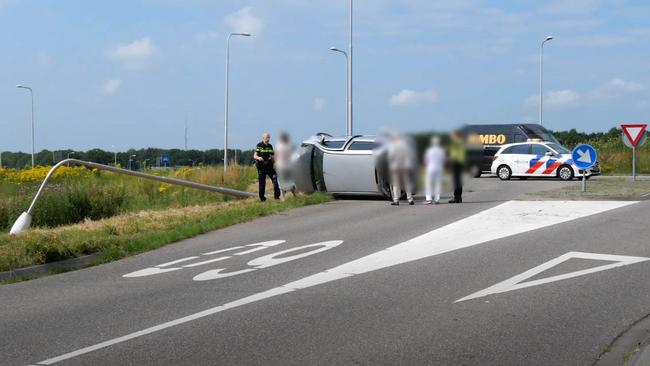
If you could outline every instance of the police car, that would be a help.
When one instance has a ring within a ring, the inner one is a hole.
[[[527,177],[556,177],[562,180],[570,180],[577,176],[582,176],[583,170],[578,168],[573,162],[571,151],[554,142],[548,142],[542,141],[536,142],[528,141],[530,142],[505,144],[497,152],[494,156],[491,168],[491,173],[496,175],[502,180],[508,180],[512,177],[519,177],[523,179]],[[584,171],[587,177],[600,174],[600,169],[599,164],[597,161],[593,167]]]

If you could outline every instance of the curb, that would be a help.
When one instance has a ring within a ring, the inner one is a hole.
[[[612,343],[608,346],[608,350],[602,353],[594,363],[593,366],[646,366],[650,365],[650,349],[648,348],[650,343],[650,315],[647,315],[636,322],[612,341]]]
[[[96,253],[88,255],[44,264],[21,268],[3,272],[0,272],[0,281],[9,281],[14,279],[17,277],[38,277],[49,274],[53,271],[66,271],[83,268],[94,262],[96,260],[101,257],[102,253]]]

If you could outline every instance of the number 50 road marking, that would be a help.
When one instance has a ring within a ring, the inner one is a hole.
[[[239,271],[225,272],[228,268],[220,268],[206,271],[192,278],[196,281],[203,281],[235,276],[299,259],[331,249],[343,243],[341,240],[334,240],[310,244],[280,251],[251,260],[246,264],[250,267]],[[191,256],[140,270],[123,275],[123,277],[130,278],[150,276],[180,270],[184,268],[191,268],[223,261],[232,258],[232,256],[220,256],[210,259],[187,264],[180,266],[173,266],[182,263],[190,262],[201,257],[199,256]],[[269,248],[284,243],[285,239],[265,242],[257,243],[234,247],[203,253],[202,256],[215,255],[240,249],[244,250],[232,254],[233,256],[248,254]],[[304,251],[311,248],[312,250]]]

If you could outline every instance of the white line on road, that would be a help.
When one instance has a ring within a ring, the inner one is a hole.
[[[159,268],[170,266],[175,264],[184,262],[199,258],[198,256],[190,256],[192,257],[188,257],[172,261],[162,264],[154,266]]]
[[[383,250],[333,268],[284,285],[200,312],[71,352],[39,362],[42,365],[49,365],[159,331],[244,305],[283,294],[352,276],[377,270],[492,241],[498,239],[558,224],[630,205],[637,202],[599,201],[510,201]]]
[[[569,252],[518,275],[455,301],[455,303],[478,298],[493,294],[497,294],[544,284],[585,275],[632,264],[638,263],[650,260],[650,258],[642,257],[627,256],[603,254],[578,252]],[[608,264],[548,277],[526,282],[521,282],[537,275],[572,258],[605,261],[611,261],[616,263]]]
[[[225,260],[231,258],[230,256],[223,256],[225,257],[220,257],[204,261],[190,264],[183,266],[185,268],[191,268],[207,264],[213,263],[219,261]]]

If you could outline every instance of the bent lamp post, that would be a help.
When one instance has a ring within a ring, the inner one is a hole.
[[[54,172],[63,165],[70,163],[113,172],[162,182],[172,184],[234,196],[239,197],[256,197],[256,194],[227,188],[208,185],[179,179],[152,175],[136,171],[128,170],[96,163],[83,161],[75,159],[66,159],[53,166],[46,176],[29,207],[27,211],[22,213],[11,228],[10,233],[12,235],[18,234],[26,231],[30,228],[32,219],[31,214],[36,203],[42,193],[45,186]]]

